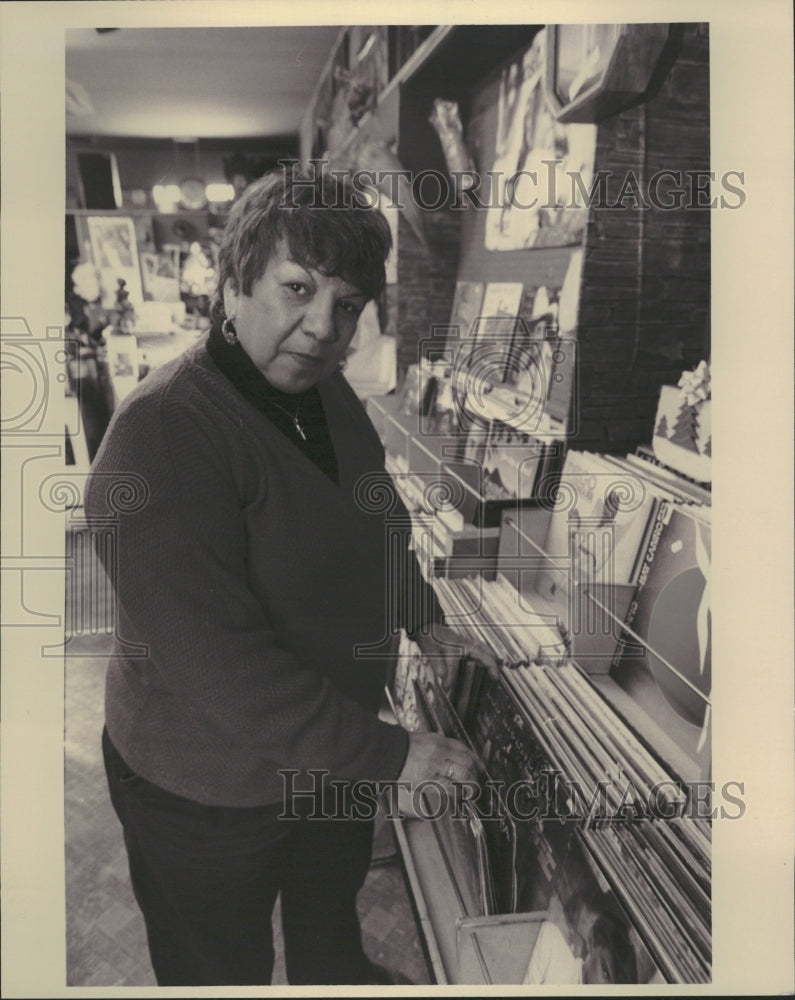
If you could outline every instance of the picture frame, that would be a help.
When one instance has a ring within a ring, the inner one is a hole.
[[[101,291],[101,304],[104,309],[113,309],[116,304],[116,295],[119,281],[123,279],[131,302],[135,305],[143,301],[143,293],[135,227],[133,219],[125,216],[98,215],[87,217],[86,222],[88,230],[92,256]]]

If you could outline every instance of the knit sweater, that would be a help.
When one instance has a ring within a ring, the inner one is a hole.
[[[407,733],[376,718],[387,666],[396,648],[395,626],[387,611],[408,558],[405,531],[388,543],[383,506],[361,489],[363,477],[383,470],[383,449],[358,399],[341,376],[333,375],[318,385],[339,469],[338,486],[299,450],[217,370],[203,343],[147,377],[116,411],[92,469],[84,498],[91,527],[110,529],[115,544],[99,548],[117,595],[117,633],[106,681],[106,723],[112,741],[133,771],[166,790],[207,805],[251,806],[281,801],[284,785],[279,769],[325,769],[336,779],[390,780],[398,776],[407,753]],[[393,504],[388,511],[406,523],[405,510]],[[133,484],[131,494],[118,489],[125,479]]]

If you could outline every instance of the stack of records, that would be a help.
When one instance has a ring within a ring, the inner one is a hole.
[[[539,575],[537,586],[543,596],[552,599],[559,593],[568,593],[573,585],[637,583],[643,567],[644,556],[660,511],[673,506],[683,507],[709,518],[709,494],[672,474],[667,478],[653,465],[633,455],[624,459],[585,452],[568,451],[555,493],[555,503],[544,548],[556,565],[566,559],[566,569],[551,569]]]
[[[536,665],[504,671],[504,679],[547,758],[559,773],[554,805],[562,817],[576,821],[580,837],[623,908],[631,916],[659,969],[670,982],[700,982],[709,980],[711,937],[710,879],[710,828],[706,819],[690,815],[688,797],[670,773],[666,772],[600,697],[572,662],[559,667]]]
[[[695,831],[697,824],[683,820],[679,825],[662,821],[631,825],[608,824],[580,832],[582,840],[640,932],[655,963],[669,982],[709,982],[711,965],[711,915],[709,841],[697,846]]]
[[[454,808],[446,808],[432,821],[441,853],[464,917],[515,912],[517,906],[516,845],[516,826],[490,775],[486,772],[478,795],[467,795],[450,798]],[[445,692],[437,680],[427,678],[414,681],[416,702],[426,730],[462,740],[474,751],[474,746]],[[429,806],[428,814],[433,815],[433,806]]]
[[[530,611],[524,598],[526,621],[518,621],[519,604],[509,596],[512,589],[503,578],[493,582],[478,580],[436,581],[438,594],[451,623],[490,645],[502,662],[501,678],[556,779],[554,808],[560,819],[575,823],[585,850],[640,933],[661,974],[674,983],[709,981],[711,955],[710,858],[711,830],[707,819],[690,814],[692,804],[677,777],[663,766],[598,693],[576,663],[566,658],[565,642],[546,614]],[[557,656],[548,654],[558,643]]]
[[[502,665],[515,666],[537,662],[563,663],[569,654],[566,637],[556,613],[550,610],[533,610],[502,575],[498,574],[496,580],[490,581],[477,577],[435,580],[434,585],[448,624],[486,644],[493,652]]]
[[[623,458],[571,451],[566,456],[544,547],[550,563],[536,575],[536,590],[546,601],[569,604],[569,627],[576,631],[580,626],[576,618],[593,611],[591,596],[600,589],[618,585],[633,588],[624,620],[619,620],[610,672],[611,678],[691,757],[706,753],[710,717],[711,661],[710,561],[710,492],[638,454]]]

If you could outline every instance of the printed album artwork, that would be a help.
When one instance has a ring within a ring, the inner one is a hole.
[[[450,355],[452,362],[451,372],[454,394],[459,400],[462,417],[467,414],[484,433],[491,422],[502,421],[542,437],[564,434],[576,385],[577,342],[573,333],[564,338],[557,335],[553,307],[549,304],[546,288],[526,290],[521,283],[497,283],[486,284],[479,317],[471,327],[472,334],[459,342]],[[535,316],[538,300],[543,300],[542,314]],[[469,419],[464,419],[459,426],[469,427]]]
[[[708,720],[708,708],[711,691],[711,612],[710,589],[711,531],[709,522],[689,508],[664,504],[658,512],[640,570],[636,594],[627,614],[626,624],[649,642],[648,658],[640,659],[627,654],[626,648],[632,641],[630,636],[623,637],[616,652],[612,674],[615,681],[652,709],[660,697],[687,723],[694,727],[703,727]],[[672,664],[680,676],[667,665]]]
[[[544,444],[527,434],[495,421],[489,429],[480,458],[483,471],[482,492],[485,498],[499,500],[526,499],[532,496],[539,468],[544,456]]]
[[[462,398],[471,392],[479,400],[504,380],[514,337],[523,285],[519,283],[489,283],[485,286],[480,283],[458,282],[453,310],[453,335],[459,338],[457,342],[451,341],[451,358],[457,392]]]
[[[579,608],[590,586],[629,585],[631,597],[624,621],[634,634],[619,631],[609,675],[654,720],[691,753],[698,754],[705,748],[710,720],[711,670],[710,546],[710,496],[708,491],[648,461],[642,455],[608,456],[572,450],[567,453],[561,474],[560,503],[551,514],[544,548],[550,563],[539,571],[535,584],[538,596],[559,606],[568,601],[570,608]],[[579,596],[572,606],[575,584]]]
[[[489,282],[486,287],[481,307],[481,316],[476,333],[477,338],[495,338],[501,342],[510,341],[519,311],[523,293],[523,284],[515,282]]]
[[[579,242],[587,222],[587,207],[572,205],[570,172],[577,172],[589,190],[594,164],[596,127],[588,124],[562,124],[557,122],[546,105],[543,83],[545,68],[545,29],[536,35],[524,58],[503,70],[500,83],[495,157],[491,168],[501,189],[488,211],[485,240],[486,249],[496,251],[573,245]],[[513,193],[508,186],[509,179],[519,174]]]
[[[451,313],[451,327],[455,328],[452,335],[462,340],[475,334],[476,322],[481,313],[481,307],[483,300],[485,286],[483,282],[457,281]]]
[[[627,501],[626,495],[639,480],[637,476],[624,475],[607,460],[598,455],[571,450],[567,453],[561,477],[566,502],[553,511],[545,547],[547,553],[553,558],[573,556],[572,574],[580,581],[605,584],[634,582],[633,575],[638,554],[654,504],[654,495],[639,485],[635,497]],[[559,590],[568,591],[570,585],[569,572],[547,572],[542,574],[539,590],[551,596]]]

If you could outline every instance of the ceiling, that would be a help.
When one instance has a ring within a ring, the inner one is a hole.
[[[341,26],[235,28],[124,28],[100,33],[92,28],[66,31],[66,77],[71,106],[87,103],[88,111],[66,114],[66,134],[79,135],[173,138],[257,138],[295,133],[322,69],[339,34]]]

